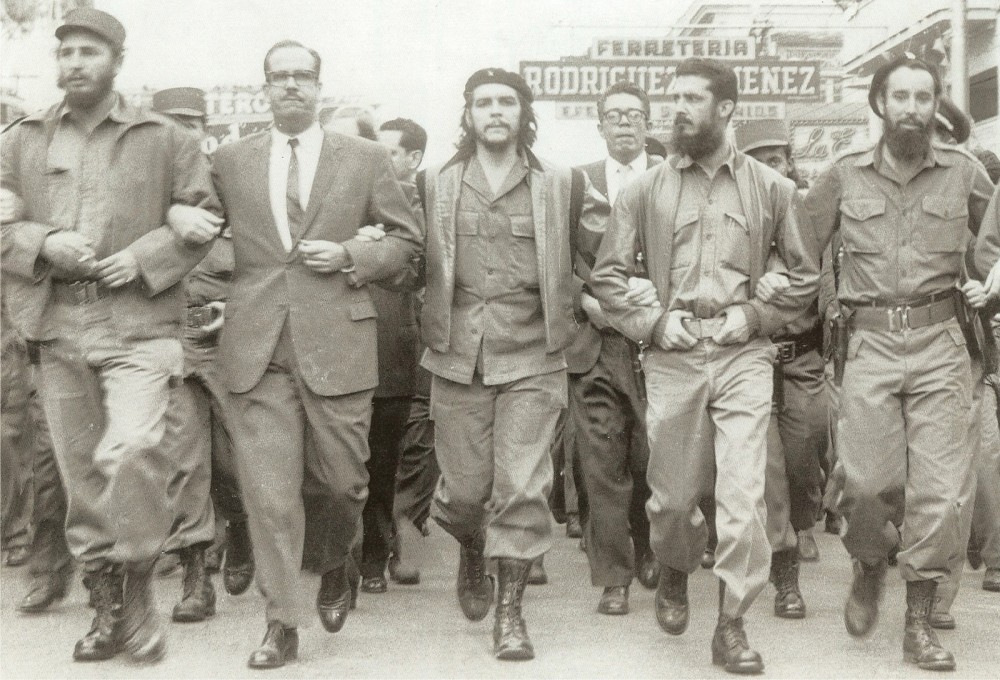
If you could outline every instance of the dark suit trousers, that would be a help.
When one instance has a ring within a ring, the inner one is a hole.
[[[410,396],[374,398],[371,426],[368,438],[371,455],[366,465],[369,476],[369,493],[363,512],[362,576],[367,577],[382,575],[386,567],[394,532],[393,523],[393,506],[397,468],[410,409]]]
[[[368,473],[365,466],[369,453],[367,437],[370,423],[373,389],[328,398],[314,393],[305,384],[296,358],[289,328],[286,322],[265,374],[248,393],[232,394],[234,439],[238,472],[254,551],[258,586],[266,601],[266,619],[290,626],[301,625],[303,617],[299,575],[302,562],[304,531],[303,480],[306,468],[327,494],[328,501],[322,508],[327,517],[317,519],[331,530],[326,542],[325,564],[319,565],[318,571],[324,572],[344,564],[353,541],[367,494]]]
[[[629,585],[633,576],[636,557],[649,550],[649,524],[644,507],[650,493],[646,480],[649,451],[645,428],[645,403],[641,400],[632,363],[632,349],[629,342],[615,331],[604,332],[602,348],[595,367],[572,382],[579,408],[575,409],[577,447],[589,506],[589,513],[585,527],[592,584],[603,587]]]
[[[416,394],[411,401],[402,450],[397,471],[396,490],[394,509],[398,521],[405,518],[412,522],[421,532],[425,529],[435,488],[440,474],[434,448],[434,423],[430,419],[430,397],[426,394]],[[422,367],[417,371],[426,371]]]

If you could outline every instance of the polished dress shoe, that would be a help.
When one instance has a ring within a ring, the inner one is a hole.
[[[268,623],[267,631],[260,646],[250,655],[247,666],[254,669],[263,669],[278,668],[297,658],[298,642],[298,636],[297,629],[293,627],[286,627],[278,621]]]
[[[611,586],[605,588],[600,599],[597,609],[599,613],[609,615],[626,615],[629,611],[629,586]]]
[[[689,610],[687,592],[687,586],[688,574],[670,567],[662,567],[655,598],[655,611],[658,624],[666,632],[673,635],[679,635],[685,632],[689,621]]]
[[[99,571],[85,575],[85,583],[91,594],[95,612],[91,627],[87,634],[76,643],[73,653],[73,660],[85,662],[110,659],[121,651],[120,626],[123,603],[124,572],[120,564],[107,564]]]
[[[575,513],[571,513],[567,515],[566,522],[566,536],[569,538],[582,538],[582,529],[579,518],[579,515]]]
[[[887,566],[885,561],[869,564],[856,559],[854,566],[854,578],[844,614],[846,628],[851,635],[858,637],[867,635],[877,620]]]
[[[343,565],[326,572],[322,577],[316,603],[318,614],[323,627],[330,633],[336,633],[342,629],[351,606],[351,585],[346,573],[346,569]]]
[[[376,594],[387,593],[387,579],[382,575],[376,575],[374,576],[367,576],[363,577],[360,586],[360,590],[365,593]]]
[[[15,546],[7,550],[4,560],[4,564],[9,567],[19,567],[24,565],[30,557],[30,549],[26,546]]]
[[[460,606],[465,617],[472,622],[482,620],[488,613],[494,598],[493,579],[487,575],[484,552],[485,544],[482,534],[465,540],[460,543],[460,556],[456,587],[456,591]]]
[[[950,671],[955,669],[955,658],[950,652],[942,648],[933,629],[928,621],[935,598],[937,586],[936,582],[931,580],[906,582],[906,595],[907,609],[905,617],[904,639],[903,644],[905,662],[915,664],[923,670]]]
[[[547,573],[544,566],[544,555],[540,555],[531,562],[527,578],[527,584],[532,585],[546,585],[548,581]]]
[[[18,606],[20,612],[30,614],[42,612],[54,603],[64,598],[70,585],[72,574],[72,568],[60,571],[44,573],[33,577],[29,585],[28,591]]]
[[[982,584],[982,589],[986,591],[995,592],[1000,592],[1000,568],[991,567],[986,569]]]
[[[744,630],[742,618],[732,618],[720,613],[718,623],[712,641],[711,647],[713,664],[724,667],[727,672],[738,674],[758,674],[763,672],[764,667],[761,655],[750,647]]]
[[[811,528],[798,532],[798,555],[800,560],[804,562],[813,562],[819,560],[819,551]]]
[[[642,554],[638,561],[636,569],[636,576],[641,585],[646,588],[651,590],[656,588],[659,581],[660,571],[660,566],[651,550],[647,549]]]
[[[228,529],[228,544],[223,571],[223,584],[228,593],[234,595],[240,595],[248,589],[253,580],[255,567],[249,533],[246,522],[230,522]]]

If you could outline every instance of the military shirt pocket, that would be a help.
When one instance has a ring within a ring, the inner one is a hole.
[[[871,198],[867,199],[852,199],[841,201],[841,232],[845,251],[856,253],[882,253],[885,249],[885,241],[889,236],[884,229],[884,219],[880,219],[886,214],[886,202],[884,198]]]
[[[460,236],[475,236],[479,234],[479,213],[471,211],[459,211],[456,221],[456,234]]]
[[[690,211],[678,215],[675,222],[674,244],[671,265],[671,269],[686,268],[690,266],[694,255],[694,242],[697,232],[697,225],[701,215],[696,211]]]
[[[720,253],[720,259],[735,270],[744,274],[749,274],[749,262],[750,246],[748,221],[745,215],[738,213],[727,211],[724,215],[723,225],[724,231],[720,236],[723,240],[724,248]]]
[[[535,238],[534,221],[532,215],[510,215],[509,219],[510,223],[510,232],[513,238],[511,277],[511,286],[515,288],[536,288],[539,282],[536,243]]]
[[[960,199],[941,196],[925,196],[922,200],[922,210],[923,214],[916,241],[925,252],[944,253],[961,252],[965,250],[965,241],[964,237],[968,219],[968,207],[966,202]]]
[[[349,306],[349,314],[352,321],[360,321],[368,319],[374,319],[378,316],[373,303],[369,300],[365,300],[360,302],[354,303]]]

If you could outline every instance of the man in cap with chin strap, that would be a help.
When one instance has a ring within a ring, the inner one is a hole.
[[[68,499],[66,535],[73,556],[83,563],[96,612],[91,630],[75,645],[75,661],[105,660],[123,650],[140,663],[159,660],[166,648],[157,618],[151,584],[152,566],[170,531],[174,515],[168,488],[175,467],[164,441],[168,403],[182,369],[181,324],[183,297],[182,280],[211,247],[184,244],[166,224],[169,205],[194,205],[220,212],[208,164],[195,139],[161,115],[131,107],[114,89],[114,80],[122,65],[125,30],[113,16],[91,8],[70,11],[56,31],[59,84],[66,94],[63,103],[27,117],[3,136],[2,183],[25,201],[25,220],[4,225],[3,274],[10,294],[12,322],[27,339],[39,342],[45,409]]]
[[[458,153],[445,164],[427,171],[424,188],[427,231],[426,260],[426,294],[421,327],[426,349],[421,364],[433,374],[431,416],[435,420],[437,458],[442,471],[431,512],[436,521],[460,542],[457,594],[464,615],[472,621],[485,618],[494,599],[493,585],[485,570],[485,559],[498,558],[499,596],[494,627],[494,655],[500,659],[529,659],[535,656],[520,609],[530,563],[552,546],[552,520],[547,501],[553,478],[549,448],[560,412],[567,404],[566,349],[574,326],[574,301],[580,293],[572,272],[573,244],[602,228],[608,205],[591,188],[584,175],[540,160],[530,150],[536,134],[532,92],[520,75],[495,67],[476,71],[466,83]]]
[[[903,659],[927,670],[954,670],[955,658],[940,645],[928,621],[939,584],[949,579],[951,556],[960,552],[960,497],[974,457],[969,449],[973,384],[971,361],[959,318],[965,314],[963,294],[974,307],[985,303],[986,294],[981,283],[970,279],[957,290],[971,231],[977,232],[993,187],[981,165],[960,149],[931,144],[942,85],[935,67],[906,54],[887,62],[874,75],[868,97],[872,110],[884,120],[884,135],[874,147],[844,155],[819,177],[805,201],[823,248],[838,228],[843,242],[843,257],[837,294],[849,333],[842,333],[837,355],[845,358],[837,435],[838,457],[846,474],[841,505],[848,526],[842,540],[855,562],[854,579],[845,609],[845,625],[852,636],[867,636],[877,619],[888,553],[899,544],[898,568],[907,585]],[[903,516],[901,537],[891,519]]]

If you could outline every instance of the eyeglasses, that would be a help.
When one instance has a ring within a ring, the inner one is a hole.
[[[318,79],[318,75],[315,71],[307,70],[299,70],[297,71],[273,71],[265,73],[267,82],[271,85],[284,85],[290,80],[294,80],[296,84],[302,85],[304,84],[313,85],[317,83]]]
[[[639,109],[629,109],[625,111],[615,109],[611,109],[604,112],[603,120],[612,125],[618,125],[623,119],[627,119],[629,124],[636,125],[646,120],[646,113]]]

